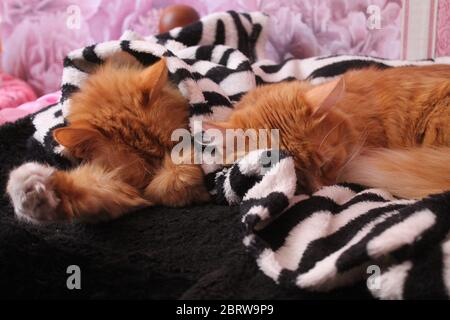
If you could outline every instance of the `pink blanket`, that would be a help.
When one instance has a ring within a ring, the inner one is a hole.
[[[26,102],[31,101],[36,99],[36,95],[30,86],[25,82],[21,80],[4,73],[0,73],[0,110],[7,108],[13,108],[18,106]]]
[[[18,107],[14,108],[6,108],[0,109],[0,125],[1,125],[7,122],[13,122],[20,118],[24,117],[29,114],[36,112],[41,109],[47,106],[55,103],[59,100],[60,96],[60,91],[45,95],[34,101],[28,102],[23,104]]]

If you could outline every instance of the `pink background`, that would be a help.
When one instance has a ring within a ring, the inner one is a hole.
[[[438,7],[437,26],[436,56],[450,56],[450,0],[439,0]]]
[[[127,29],[132,29],[144,35],[156,33],[161,8],[174,3],[185,3],[194,7],[201,15],[224,10],[251,11],[263,11],[270,15],[272,22],[269,36],[271,57],[277,61],[289,54],[299,58],[317,55],[347,53],[373,55],[388,58],[398,58],[400,53],[401,0],[336,0],[332,1],[324,0],[293,1],[289,0],[216,0],[212,1],[192,0],[150,0],[142,1],[108,0],[3,0],[1,5],[2,15],[2,35],[4,51],[2,55],[3,70],[28,82],[34,89],[38,95],[54,91],[59,87],[62,68],[62,60],[69,51],[97,42],[116,39]],[[366,26],[367,15],[366,11],[369,4],[376,4],[381,8],[382,26],[381,30],[369,30]],[[71,29],[66,26],[68,16],[67,7],[76,4],[81,12],[80,29]]]

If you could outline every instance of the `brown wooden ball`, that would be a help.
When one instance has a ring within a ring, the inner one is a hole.
[[[185,26],[197,21],[200,19],[199,15],[195,9],[189,6],[180,4],[178,5],[174,5],[166,7],[163,11],[160,18],[159,25],[159,29],[160,33],[164,33],[174,28],[179,27]]]

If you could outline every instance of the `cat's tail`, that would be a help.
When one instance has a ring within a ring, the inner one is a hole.
[[[341,175],[339,180],[356,183],[371,187],[380,188],[387,190],[396,196],[404,198],[421,198],[428,195],[442,192],[450,189],[450,147],[417,147],[419,148],[399,149],[378,149],[366,150],[346,165]]]

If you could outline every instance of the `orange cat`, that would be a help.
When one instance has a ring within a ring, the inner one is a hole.
[[[386,189],[399,197],[418,198],[450,189],[450,65],[434,65],[422,67],[405,67],[382,70],[370,69],[348,72],[341,78],[325,84],[314,86],[307,82],[296,81],[262,86],[248,93],[237,105],[229,120],[221,123],[209,123],[207,128],[230,129],[279,129],[281,148],[289,151],[294,156],[300,189],[305,192],[312,192],[323,186],[345,181]]]
[[[208,201],[209,195],[203,183],[203,173],[198,165],[191,164],[173,165],[169,152],[175,143],[171,141],[171,133],[178,128],[188,128],[189,107],[187,101],[168,80],[168,73],[164,59],[145,69],[130,65],[115,65],[107,63],[99,68],[83,85],[80,91],[72,95],[71,108],[68,116],[69,126],[57,129],[53,133],[56,140],[65,147],[65,152],[70,156],[82,159],[82,165],[70,171],[60,171],[35,163],[29,163],[18,168],[11,173],[7,188],[15,208],[18,217],[34,222],[53,220],[113,218],[138,207],[154,204],[178,206]]]
[[[281,148],[289,151],[294,156],[300,189],[305,192],[312,192],[323,186],[345,181],[387,189],[399,197],[416,198],[450,189],[450,66],[436,65],[424,67],[405,67],[382,70],[372,69],[347,72],[341,79],[315,86],[305,81],[298,81],[261,86],[247,93],[237,105],[228,122],[211,123],[206,126],[222,129],[279,129]],[[203,174],[200,167],[194,164],[175,165],[168,154],[175,143],[170,139],[172,131],[179,128],[188,128],[188,103],[168,81],[166,63],[162,60],[156,64],[143,70],[136,67],[120,67],[107,63],[88,79],[79,92],[73,95],[68,119],[71,126],[54,130],[55,139],[66,148],[67,154],[84,160],[80,166],[70,171],[60,171],[35,163],[25,164],[11,173],[7,189],[19,217],[34,222],[61,219],[92,219],[116,217],[137,207],[155,204],[178,206],[208,201],[209,196],[203,184]]]

